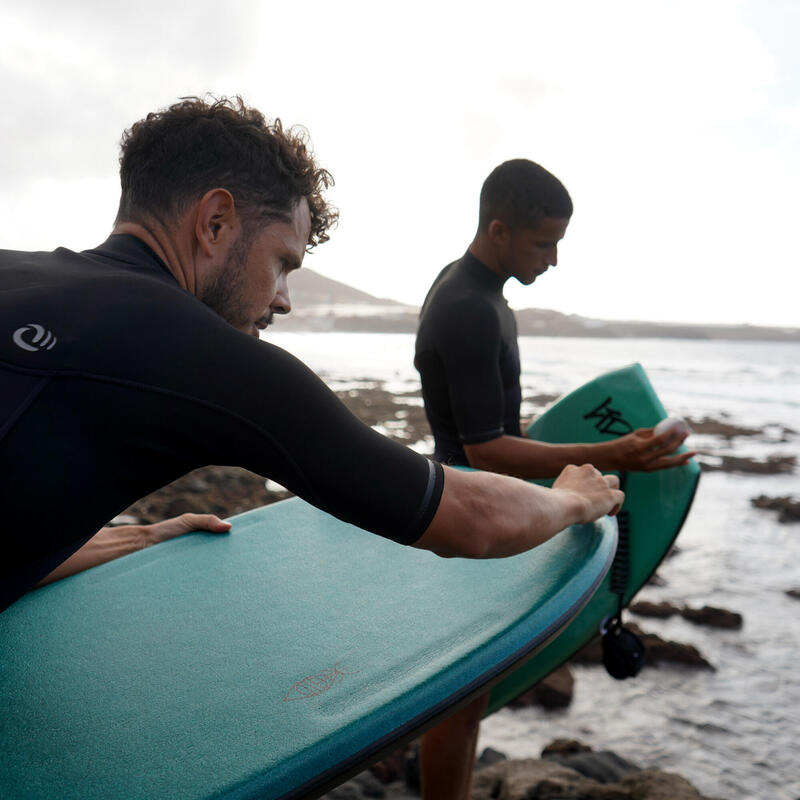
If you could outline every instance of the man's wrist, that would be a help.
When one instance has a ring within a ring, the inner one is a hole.
[[[584,495],[573,489],[555,488],[550,491],[555,493],[561,506],[563,517],[563,522],[562,529],[575,524],[579,524],[585,521],[589,515],[589,501]]]
[[[596,443],[586,446],[592,449],[587,455],[586,463],[590,463],[597,469],[601,471],[614,471],[619,469],[618,447],[616,439],[611,441]]]

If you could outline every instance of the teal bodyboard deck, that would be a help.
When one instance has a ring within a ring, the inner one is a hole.
[[[497,561],[446,560],[369,535],[294,498],[238,516],[231,535],[190,534],[31,592],[0,615],[0,798],[283,798],[315,797],[421,731],[458,705],[494,685],[491,708],[525,690],[577,650],[617,607],[606,577],[616,548],[616,522],[607,518],[588,526],[573,526],[531,552]],[[552,441],[599,440],[659,420],[665,414],[639,366],[601,377],[566,398],[541,417],[531,434]],[[691,501],[698,470],[692,465],[665,473],[629,475],[627,502],[633,535],[628,599],[654,570],[674,538]]]
[[[430,725],[437,717],[486,688],[546,643],[588,602],[613,560],[618,534],[613,520],[567,529],[536,550],[496,562],[441,559],[428,552],[405,548],[336,520],[300,500],[291,499],[237,516],[230,535],[191,534],[125,557],[34,591],[0,614],[0,798],[109,799],[314,798]]]
[[[638,363],[603,375],[567,395],[550,408],[530,426],[526,433],[530,438],[553,443],[600,442],[609,440],[641,428],[654,426],[667,415],[644,370]],[[652,472],[631,472],[624,476],[626,499],[623,509],[627,516],[629,551],[626,564],[622,569],[628,572],[622,599],[625,606],[649,579],[672,546],[690,509],[700,476],[700,467],[693,459],[685,466]],[[521,668],[492,689],[487,715],[493,713],[546,676],[577,652],[599,633],[603,621],[619,609],[619,596],[611,591],[610,573],[591,600],[562,633]]]

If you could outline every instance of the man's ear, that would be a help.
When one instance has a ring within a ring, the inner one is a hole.
[[[496,246],[502,246],[506,244],[510,238],[511,230],[507,224],[500,220],[496,219],[492,219],[489,224],[487,230],[487,235],[490,242]]]
[[[239,234],[240,222],[233,197],[229,191],[223,188],[215,188],[207,192],[200,200],[196,208],[195,233],[198,245],[205,256],[211,258],[219,246],[228,247]]]

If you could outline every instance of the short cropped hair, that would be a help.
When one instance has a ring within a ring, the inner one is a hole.
[[[565,187],[556,177],[539,165],[526,159],[512,159],[501,164],[493,170],[484,182],[480,195],[479,230],[486,231],[491,221],[496,218],[512,228],[533,228],[545,217],[569,219],[573,212],[572,201]]]
[[[310,248],[329,239],[328,230],[336,221],[339,213],[323,199],[323,191],[334,183],[330,173],[316,165],[304,129],[284,129],[279,118],[270,123],[258,109],[248,108],[239,96],[232,99],[188,97],[133,124],[123,135],[121,142],[120,167],[121,193],[117,222],[140,221],[149,216],[170,224],[210,189],[223,188],[231,192],[246,231],[270,219],[289,221],[292,210],[303,197],[307,199],[311,215]]]

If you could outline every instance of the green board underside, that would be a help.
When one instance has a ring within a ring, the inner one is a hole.
[[[635,364],[600,376],[564,397],[534,422],[525,433],[531,438],[554,443],[607,441],[639,428],[653,426],[667,415],[642,366]],[[700,476],[700,466],[693,459],[685,466],[651,473],[633,472],[625,474],[626,501],[623,507],[628,516],[630,551],[628,562],[628,576],[623,598],[626,606],[649,579],[670,549],[682,526],[691,505]],[[591,600],[559,636],[540,651],[536,657],[493,688],[486,715],[493,713],[539,681],[571,657],[598,634],[603,621],[619,609],[619,597],[610,590],[610,573]]]
[[[378,756],[391,743],[418,732],[438,714],[486,685],[557,633],[591,597],[610,564],[616,547],[616,525],[610,520],[566,530],[537,550],[497,562],[445,559],[383,540],[325,515],[297,498],[236,517],[231,535],[192,534],[134,554],[35,591],[0,614],[0,797],[53,798],[296,798],[317,796]]]

